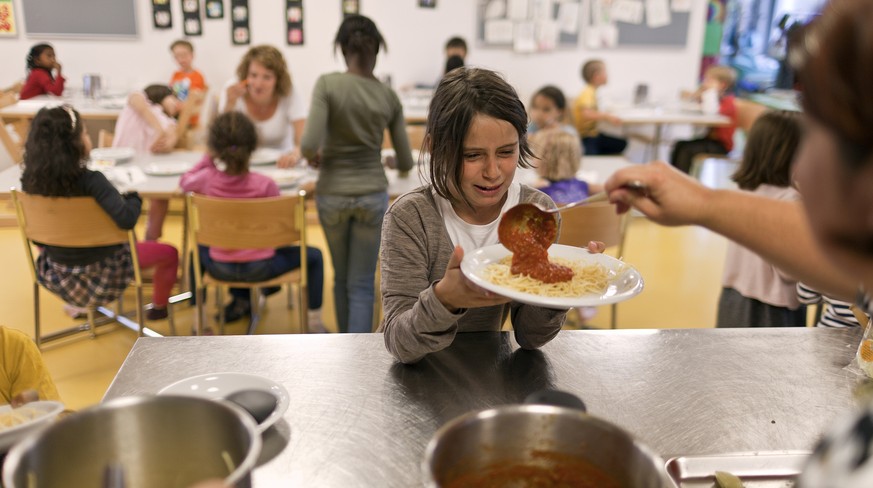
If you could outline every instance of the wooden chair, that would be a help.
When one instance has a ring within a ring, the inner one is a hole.
[[[104,129],[98,131],[97,146],[99,148],[107,148],[111,147],[114,139],[114,133],[108,131]]]
[[[616,257],[622,257],[624,248],[625,236],[628,223],[628,214],[618,215],[613,204],[606,202],[600,202],[581,206],[562,213],[562,221],[558,243],[573,246],[585,248],[590,241],[603,241],[608,248],[617,246]],[[617,324],[617,304],[611,304],[610,328],[615,329]]]
[[[7,128],[7,122],[0,117],[0,141],[8,153],[14,163],[18,163],[22,161],[23,157],[23,150],[24,140],[16,140]],[[21,89],[23,83],[20,82],[0,91],[0,109],[17,103],[18,99],[18,95]]]
[[[138,332],[142,336],[160,337],[159,334],[143,326],[142,278],[139,266],[134,231],[120,229],[104,210],[90,197],[57,198],[32,195],[13,189],[11,192],[31,272],[34,299],[35,339],[37,345],[86,331],[96,337],[96,327],[116,322]],[[72,247],[89,247],[127,244],[131,251],[134,273],[133,285],[136,289],[136,322],[130,321],[127,317],[106,308],[102,304],[89,307],[87,311],[88,323],[43,336],[41,330],[39,299],[40,284],[37,279],[36,260],[33,249],[38,244]],[[94,316],[98,312],[109,318],[109,322],[97,323]]]
[[[298,290],[298,312],[301,332],[307,332],[307,305],[308,301],[306,224],[305,215],[305,192],[301,190],[297,195],[254,199],[227,199],[188,194],[186,198],[191,243],[193,255],[197,302],[196,325],[198,336],[201,332],[204,321],[203,303],[208,286],[247,288],[251,290],[252,315],[248,333],[253,334],[259,319],[259,289],[284,285],[296,285]],[[301,264],[299,268],[272,279],[258,282],[234,282],[220,280],[203,271],[197,246],[218,247],[228,249],[273,248],[295,244],[300,246]],[[220,332],[224,332],[223,314],[219,312]]]

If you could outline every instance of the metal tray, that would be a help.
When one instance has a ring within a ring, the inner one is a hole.
[[[795,480],[810,452],[806,451],[758,451],[756,452],[743,452],[715,455],[687,456],[673,457],[666,462],[666,470],[677,488],[711,488],[715,486],[715,471],[730,472],[742,480],[745,488],[791,488],[795,486]]]

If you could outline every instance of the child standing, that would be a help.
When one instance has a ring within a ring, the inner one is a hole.
[[[222,198],[258,198],[279,196],[280,192],[276,183],[267,176],[249,171],[249,159],[258,142],[256,127],[244,114],[235,111],[225,113],[216,118],[209,130],[208,142],[209,152],[195,167],[181,177],[180,186],[184,191]],[[250,282],[271,279],[300,267],[300,249],[297,245],[279,248],[234,250],[214,248],[200,250],[201,261],[208,272],[219,279]],[[323,260],[321,251],[316,248],[307,247],[307,277],[309,284],[308,318],[310,331],[323,331],[321,312],[323,289]],[[245,289],[230,289],[234,300],[224,309],[225,321],[231,322],[251,313],[250,293]],[[226,165],[222,171],[214,163],[217,159]]]
[[[736,79],[736,74],[732,68],[725,66],[712,66],[706,70],[702,84],[698,91],[692,94],[692,98],[698,99],[702,96],[706,98],[707,92],[714,94],[713,98],[718,100],[718,113],[729,118],[731,122],[727,125],[711,128],[703,138],[676,142],[671,157],[671,164],[686,173],[690,171],[691,165],[695,156],[702,153],[727,154],[733,149],[733,138],[737,123],[737,115],[734,96],[732,92]]]
[[[551,85],[547,85],[536,92],[531,100],[530,113],[531,122],[528,127],[528,133],[533,134],[540,130],[556,128],[560,129],[574,136],[578,139],[578,134],[575,128],[571,125],[566,123],[566,99],[562,91],[558,88]]]
[[[832,327],[836,328],[853,327],[858,327],[862,325],[866,325],[869,320],[858,308],[853,309],[853,304],[845,301],[839,300],[826,296],[803,283],[797,283],[797,293],[800,303],[808,305],[823,304],[823,309],[815,327]]]
[[[159,153],[169,153],[174,149],[178,139],[176,121],[174,117],[178,115],[181,103],[168,86],[155,84],[147,86],[144,91],[133,93],[128,97],[128,102],[117,119],[112,147],[132,147],[138,154]],[[163,223],[168,209],[169,201],[165,199],[150,199],[145,239],[149,241],[154,241],[161,237]]]
[[[783,273],[758,255],[734,242],[729,240],[723,279],[723,288],[718,307],[716,327],[767,327],[806,326],[806,309],[799,301],[795,289],[797,281]],[[791,165],[801,138],[800,117],[798,113],[785,111],[765,112],[753,125],[750,131],[741,166],[733,176],[740,189],[773,199],[786,200],[798,200],[800,195],[791,186]]]
[[[626,140],[601,133],[598,129],[598,122],[605,121],[615,125],[621,125],[621,120],[613,115],[598,110],[597,91],[600,87],[606,84],[608,80],[605,63],[601,60],[589,60],[582,66],[581,75],[587,85],[574,102],[573,115],[577,131],[582,138],[585,155],[610,155],[621,154],[627,146]]]
[[[57,61],[53,47],[49,44],[42,43],[34,46],[29,51],[26,61],[28,72],[26,81],[19,94],[20,100],[26,100],[40,95],[49,94],[59,96],[63,93],[65,80],[62,74],[61,64]]]
[[[204,78],[200,72],[193,68],[194,50],[193,46],[188,40],[177,40],[171,44],[170,49],[179,68],[172,76],[169,85],[177,98],[182,102],[186,101],[190,93],[197,91],[202,91],[206,90],[206,86]],[[196,127],[199,119],[196,115],[191,118],[190,123],[191,127]]]
[[[141,210],[141,199],[137,193],[119,194],[102,173],[88,170],[85,166],[92,145],[77,111],[66,105],[41,109],[33,120],[25,147],[24,167],[21,179],[23,191],[33,194],[54,197],[92,196],[121,229],[133,229]],[[100,247],[78,248],[55,246],[42,246],[37,265],[39,282],[68,303],[82,307],[114,301],[123,293],[133,276],[131,254],[126,244]],[[170,245],[151,242],[138,242],[136,246],[140,264],[143,269],[154,267],[153,308],[147,311],[146,319],[159,320],[167,317],[167,308],[170,292],[176,280],[178,263],[178,251]]]
[[[414,363],[428,354],[448,347],[458,332],[499,331],[511,313],[516,341],[525,349],[538,348],[553,338],[561,328],[567,312],[518,303],[478,288],[461,273],[460,266],[464,253],[498,242],[497,227],[502,213],[521,202],[529,202],[552,208],[555,204],[543,193],[513,181],[517,167],[530,167],[529,159],[532,155],[526,138],[527,114],[514,89],[494,72],[481,69],[457,69],[447,75],[439,85],[430,104],[425,140],[429,143],[431,184],[401,196],[389,207],[382,229],[383,246],[380,254],[382,299],[385,317],[381,325],[387,348],[400,362]]]

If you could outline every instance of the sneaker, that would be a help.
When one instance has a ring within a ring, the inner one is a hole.
[[[161,308],[152,308],[146,311],[146,319],[150,321],[162,320],[168,318],[168,310],[166,306]]]
[[[230,323],[239,320],[244,317],[251,315],[251,307],[250,302],[234,298],[232,302],[225,307],[223,313],[225,323]],[[220,317],[216,316],[216,320],[220,320]]]

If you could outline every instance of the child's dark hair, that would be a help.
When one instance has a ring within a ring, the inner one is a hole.
[[[255,126],[249,118],[240,112],[234,111],[219,115],[210,126],[208,140],[208,146],[212,155],[226,164],[225,174],[233,175],[240,175],[248,172],[250,158],[257,146],[258,138]]]
[[[146,97],[151,103],[160,105],[164,99],[168,96],[174,95],[174,93],[170,87],[166,85],[154,84],[146,87],[144,90]]]
[[[429,107],[424,145],[430,148],[430,172],[432,184],[437,194],[453,203],[463,203],[472,207],[461,190],[460,183],[463,170],[463,144],[474,117],[479,114],[508,122],[516,129],[519,137],[519,167],[530,168],[529,158],[533,157],[526,138],[528,119],[527,113],[514,88],[495,72],[476,68],[459,68],[444,76],[435,92]]]
[[[587,61],[583,65],[581,71],[581,75],[583,79],[586,83],[591,83],[594,76],[599,71],[605,67],[605,63],[599,59],[595,59]]]
[[[455,69],[460,68],[465,66],[464,59],[460,56],[454,55],[447,58],[444,73],[445,74],[449,73]]]
[[[27,69],[28,71],[32,70],[36,68],[47,69],[37,65],[36,62],[39,57],[46,49],[53,49],[52,44],[42,43],[32,46],[26,58]]]
[[[339,48],[344,55],[353,54],[376,57],[381,47],[387,52],[387,45],[382,35],[373,21],[367,17],[359,15],[352,15],[344,19],[338,30],[335,39],[335,49]]]
[[[445,47],[445,51],[453,48],[463,49],[465,53],[469,50],[468,49],[466,41],[462,38],[457,36],[451,38],[447,41]]]
[[[21,178],[22,189],[26,192],[39,195],[64,197],[77,195],[80,191],[77,186],[79,178],[85,170],[86,153],[82,138],[83,124],[78,112],[67,105],[41,108],[32,121],[26,142],[23,160],[23,170]]]
[[[183,47],[187,48],[190,52],[194,53],[194,48],[191,42],[188,41],[183,39],[182,39],[174,41],[170,46],[170,50],[172,51],[177,47]]]
[[[768,111],[761,115],[751,127],[746,144],[741,165],[732,177],[741,190],[754,190],[761,185],[770,185],[780,187],[787,187],[791,185],[791,167],[802,136],[802,130],[799,113],[791,111]]]
[[[551,100],[560,111],[565,111],[566,107],[566,99],[562,91],[558,87],[551,85],[547,85],[538,90],[531,99],[531,105],[533,105],[533,99],[540,95]]]

